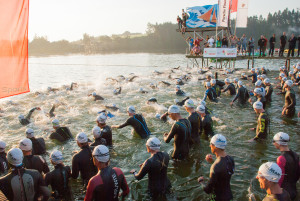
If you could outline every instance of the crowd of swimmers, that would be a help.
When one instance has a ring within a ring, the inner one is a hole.
[[[8,200],[19,201],[50,200],[74,200],[69,184],[69,178],[77,179],[80,174],[85,195],[85,200],[114,201],[129,194],[129,188],[125,176],[120,168],[110,166],[110,149],[113,145],[112,129],[121,129],[130,125],[141,139],[146,139],[146,149],[151,156],[141,164],[139,171],[133,170],[129,171],[134,175],[135,179],[140,180],[148,174],[148,185],[149,195],[152,200],[166,196],[172,188],[172,183],[167,176],[170,155],[163,151],[163,145],[157,137],[152,136],[145,119],[142,114],[137,114],[135,106],[128,106],[127,111],[129,117],[123,124],[110,126],[106,124],[107,119],[111,114],[102,110],[96,120],[96,124],[92,131],[95,141],[90,140],[84,132],[78,133],[75,139],[80,150],[72,157],[72,167],[64,165],[64,158],[61,151],[55,150],[50,154],[50,161],[54,168],[51,172],[44,157],[46,152],[45,142],[43,138],[36,138],[33,129],[27,128],[24,139],[19,142],[18,148],[12,148],[6,153],[6,143],[0,140],[0,172],[5,175],[0,178],[0,191]],[[257,127],[252,129],[256,132],[255,137],[248,141],[261,141],[267,138],[270,124],[270,120],[266,111],[272,100],[273,87],[267,76],[268,71],[264,67],[260,69],[252,69],[249,75],[242,73],[240,78],[220,80],[215,76],[207,75],[204,83],[206,89],[200,105],[196,106],[194,101],[188,97],[181,101],[177,100],[169,107],[167,112],[163,114],[157,114],[156,117],[166,123],[168,117],[174,122],[170,131],[163,134],[164,143],[169,143],[174,139],[174,150],[170,158],[179,162],[188,158],[191,147],[199,145],[201,135],[210,140],[210,148],[213,155],[207,154],[205,159],[211,165],[209,178],[199,177],[198,181],[206,193],[210,195],[212,200],[221,201],[229,201],[234,199],[230,185],[230,180],[236,169],[234,159],[226,153],[227,139],[223,134],[215,134],[211,114],[211,109],[206,106],[206,101],[218,102],[222,92],[232,96],[231,106],[237,101],[239,105],[251,104],[257,116]],[[296,184],[300,176],[299,155],[288,147],[290,136],[284,132],[278,132],[273,138],[273,144],[281,153],[276,162],[267,162],[262,164],[258,170],[257,177],[261,188],[266,190],[267,194],[264,201],[284,201],[295,200],[297,196]],[[280,68],[280,72],[278,78],[279,84],[273,88],[279,89],[277,95],[285,95],[285,101],[282,111],[282,115],[292,118],[295,114],[296,97],[293,88],[300,85],[300,63],[297,63],[292,71],[288,72],[285,66]],[[62,142],[72,140],[73,136],[68,127],[61,126],[58,119],[52,119],[54,131],[48,138]],[[189,80],[189,76],[183,76],[176,81],[176,94],[180,97],[186,95],[179,87]],[[35,106],[26,116],[20,115],[18,119],[21,125],[28,125],[33,112],[41,109]],[[249,77],[255,88],[249,91],[243,82],[248,82]],[[183,106],[189,115],[187,119],[181,116],[181,106]],[[105,99],[95,93],[91,93],[95,101]],[[148,99],[148,104],[158,103],[155,97]],[[49,113],[51,117],[55,116],[53,107]],[[121,88],[116,90],[116,95],[121,93]],[[225,71],[230,74],[230,70]]]

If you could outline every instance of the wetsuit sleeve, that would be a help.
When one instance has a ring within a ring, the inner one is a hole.
[[[215,173],[216,172],[212,172],[209,180],[205,187],[202,189],[208,194],[209,194],[213,192],[214,187],[217,182],[217,177]]]
[[[118,128],[123,128],[129,125],[132,125],[130,123],[130,119],[131,118],[127,119],[128,120],[124,123],[118,126]]]
[[[47,186],[51,184],[51,174],[49,173],[48,172],[45,176],[45,180],[44,178],[46,185]]]
[[[97,186],[96,183],[95,184],[93,177],[92,180],[91,178],[89,182],[88,182],[86,194],[84,200],[85,201],[92,201],[93,199],[93,194],[94,190],[96,187]]]
[[[279,156],[277,159],[277,163],[279,167],[280,167],[282,171],[282,175],[278,183],[280,186],[281,186],[284,179],[285,171],[286,160],[284,156]]]
[[[253,77],[255,75],[253,74],[249,75],[246,77]]]
[[[50,111],[49,110],[49,115],[50,117],[54,117],[55,116],[54,113],[55,109],[55,105],[53,103],[53,105]]]
[[[37,109],[35,107],[31,109],[25,118],[25,119],[30,120],[32,113]]]
[[[203,101],[207,101],[206,100],[208,94],[208,90],[206,90],[204,96]]]
[[[287,106],[286,109],[290,109],[293,108],[296,104],[295,99],[295,95],[291,93],[290,92],[289,97],[291,101],[290,105]]]
[[[240,95],[240,87],[238,91],[238,92],[232,101],[233,102],[235,102]]]
[[[41,174],[39,173],[37,184],[38,183],[37,187],[38,185],[39,187],[39,192],[44,196],[44,200],[48,200],[48,197],[50,197],[51,193],[50,189],[47,186]]]
[[[72,174],[71,175],[73,179],[77,179],[77,178],[79,174],[79,165],[77,159],[76,155],[77,156],[76,154],[73,158],[72,163]]]
[[[41,159],[43,163],[43,171],[41,171],[45,174],[49,172],[50,171],[47,163],[44,158],[43,160],[43,158],[44,157],[40,156]]]
[[[122,196],[124,197],[129,194],[130,191],[125,177],[122,171],[120,170],[122,169],[117,168],[113,168],[116,172],[118,176],[120,183],[120,188],[121,188],[123,192],[122,191]]]
[[[227,87],[222,91],[224,92],[228,91],[230,86],[231,85],[227,85]]]
[[[137,180],[140,180],[149,172],[150,168],[150,164],[149,160],[146,160],[140,170],[138,174],[134,175]]]
[[[179,125],[175,123],[172,127],[171,130],[168,135],[166,139],[165,140],[166,143],[169,143],[174,136],[177,132],[177,129]]]

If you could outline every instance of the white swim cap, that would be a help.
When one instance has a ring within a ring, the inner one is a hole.
[[[179,85],[178,85],[176,85],[176,89],[178,89],[179,91],[180,87]]]
[[[131,113],[135,113],[136,111],[134,106],[129,106],[127,109],[128,112]]]
[[[184,106],[190,108],[194,108],[195,107],[194,103],[192,99],[188,99],[187,101],[186,99]]]
[[[285,76],[285,74],[284,73],[280,73],[280,77],[284,78]]]
[[[143,90],[143,88],[140,88],[139,91],[142,92]]]
[[[6,147],[6,143],[4,141],[0,140],[0,152],[4,152]]]
[[[221,134],[218,134],[214,135],[211,139],[210,143],[214,145],[216,147],[221,149],[225,149],[225,148],[227,144],[226,138]]]
[[[254,91],[254,93],[261,95],[262,95],[262,91],[261,88],[255,88]]]
[[[258,75],[257,78],[260,79],[261,77],[261,75]]]
[[[94,156],[97,161],[105,163],[109,161],[110,157],[109,153],[109,149],[105,146],[103,145],[99,145],[95,147],[93,153],[92,152],[93,158]]]
[[[206,103],[203,99],[200,104],[204,106],[206,106]]]
[[[180,113],[180,108],[176,105],[171,105],[168,110],[169,115],[170,114],[175,113]]]
[[[19,142],[19,148],[24,151],[28,151],[32,150],[32,141],[30,139],[26,138],[22,140]]]
[[[18,166],[22,165],[23,159],[23,153],[21,149],[17,148],[13,148],[9,150],[7,154],[7,159],[10,164],[14,166]]]
[[[23,116],[22,114],[18,116],[18,119],[21,120],[25,119],[24,114]]]
[[[269,181],[277,183],[280,179],[282,175],[282,171],[281,169],[276,163],[272,162],[267,162],[263,164],[262,164],[259,169],[258,172],[258,177],[263,177],[267,179]]]
[[[263,74],[262,73],[261,78],[265,79],[267,77],[265,76],[267,75]]]
[[[174,99],[174,103],[176,104],[180,101],[178,99]]]
[[[52,125],[55,127],[59,127],[59,120],[58,119],[54,119],[52,122]]]
[[[50,160],[55,164],[59,164],[63,162],[63,156],[61,151],[55,150],[50,154]]]
[[[253,105],[253,108],[256,109],[263,109],[263,105],[260,101],[256,101]]]
[[[161,117],[162,116],[158,113],[156,113],[155,116],[155,118],[160,119]]]
[[[106,122],[107,118],[106,114],[104,112],[100,113],[100,114],[97,118],[97,122],[103,124]]]
[[[101,135],[101,131],[100,127],[96,126],[94,126],[92,130],[93,135],[95,139],[99,138]]]
[[[270,79],[268,78],[267,77],[264,81],[264,83],[270,83]]]
[[[230,82],[229,78],[227,78],[223,81],[225,81],[225,83],[230,83]]]
[[[206,82],[205,85],[207,87],[211,87],[211,83],[210,82]]]
[[[33,138],[34,136],[34,130],[30,128],[29,127],[26,131],[26,137],[29,138]]]
[[[293,84],[293,81],[292,80],[289,80],[285,81],[285,84],[289,86],[290,88]]]
[[[88,138],[86,134],[84,132],[80,132],[82,133],[79,133],[76,137],[77,142],[83,144],[81,143],[85,143],[88,142]]]
[[[284,82],[287,81],[287,77],[283,77],[282,79]]]
[[[234,78],[234,82],[238,82],[239,81],[238,78]]]
[[[259,80],[255,82],[255,86],[261,86],[262,83],[261,80]]]
[[[216,84],[216,80],[215,79],[211,79],[210,83],[212,84],[210,85],[215,85]]]
[[[245,75],[245,73],[241,73],[241,76],[244,77]]]
[[[93,91],[92,96],[96,96],[96,92],[94,92]]]
[[[289,141],[290,141],[289,135],[288,134],[283,132],[280,132],[276,134],[273,138],[273,142],[275,142],[280,145],[284,145],[287,146]]]
[[[289,71],[289,75],[292,75],[293,73],[293,71]]]
[[[201,113],[205,113],[205,106],[203,105],[201,105],[197,107],[196,110]]]
[[[243,82],[242,81],[238,81],[238,86],[242,86],[243,84]]]
[[[155,151],[159,151],[160,149],[161,143],[159,139],[155,137],[152,137],[148,139],[146,143],[146,147],[147,146],[151,149]]]

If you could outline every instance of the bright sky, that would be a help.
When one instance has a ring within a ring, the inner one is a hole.
[[[181,14],[181,9],[187,7],[217,4],[217,0],[130,0],[52,0],[30,0],[29,21],[29,39],[32,40],[34,35],[43,36],[47,36],[49,41],[53,41],[65,39],[71,41],[81,39],[84,33],[95,36],[104,35],[120,34],[126,31],[144,33],[146,32],[148,22],[153,23],[171,22],[176,23],[177,14]],[[265,18],[269,12],[274,12],[285,8],[294,9],[300,8],[300,0],[249,0],[249,16],[262,14]]]

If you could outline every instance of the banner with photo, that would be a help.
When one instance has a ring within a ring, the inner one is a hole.
[[[216,5],[210,5],[191,7],[187,8],[187,11],[189,15],[189,19],[186,22],[187,28],[199,28],[216,27],[216,25],[218,17],[218,4],[214,4]]]

